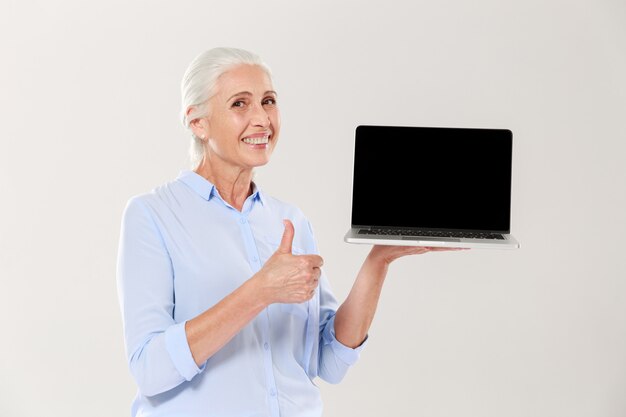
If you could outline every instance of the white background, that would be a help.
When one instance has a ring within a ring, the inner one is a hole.
[[[172,179],[187,165],[188,136],[179,123],[179,86],[184,70],[195,55],[214,46],[235,46],[258,52],[273,68],[283,119],[282,138],[270,164],[256,171],[258,182],[267,192],[301,207],[314,226],[327,273],[338,298],[344,300],[368,248],[341,242],[349,223],[354,126],[361,124],[383,124],[510,128],[514,133],[513,205],[512,230],[523,247],[517,251],[474,251],[429,254],[400,260],[391,267],[366,351],[340,385],[321,384],[327,416],[603,416],[626,416],[626,271],[624,258],[626,157],[626,4],[622,0],[426,1],[99,1],[38,1],[0,2],[1,89],[0,160],[0,416],[127,416],[135,388],[126,366],[115,282],[115,265],[121,215],[127,199]],[[377,196],[401,207],[414,190],[400,196],[373,189]],[[415,189],[437,174],[415,169]]]

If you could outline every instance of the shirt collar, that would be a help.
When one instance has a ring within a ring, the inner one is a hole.
[[[265,198],[264,194],[254,181],[252,181],[252,194],[253,199],[257,199],[263,205],[265,205]]]
[[[216,194],[215,185],[205,178],[193,171],[189,170],[181,170],[176,180],[183,182],[203,198],[208,201]],[[258,199],[265,206],[265,197],[263,192],[259,188],[253,180],[252,185],[252,199]]]
[[[177,178],[180,181],[184,183],[188,186],[205,200],[210,200],[214,190],[215,186],[209,181],[195,172],[190,170],[181,170]]]

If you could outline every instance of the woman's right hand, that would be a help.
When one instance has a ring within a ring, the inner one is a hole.
[[[253,277],[259,287],[260,295],[268,305],[274,303],[302,303],[312,298],[318,285],[323,259],[317,255],[292,255],[292,244],[295,232],[291,220],[284,220],[285,229],[279,247],[258,272]]]

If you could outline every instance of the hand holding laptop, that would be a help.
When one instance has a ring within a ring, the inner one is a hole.
[[[471,248],[436,247],[403,246],[402,246],[384,245],[373,245],[369,255],[383,260],[387,265],[401,257],[409,255],[423,254],[428,252],[449,251],[467,250]]]

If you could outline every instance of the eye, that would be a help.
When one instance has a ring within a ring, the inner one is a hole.
[[[264,99],[262,103],[265,105],[266,104],[272,105],[276,105],[276,99],[272,98],[273,97],[269,97],[265,99]]]
[[[240,100],[236,100],[238,101],[233,102],[232,107],[243,107],[245,105],[244,101]]]

